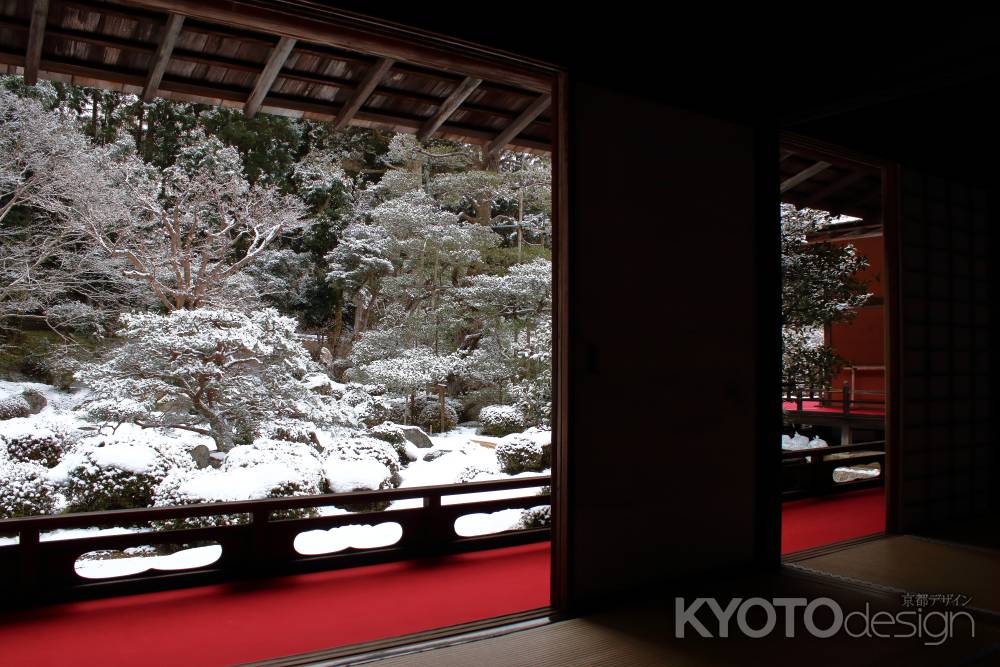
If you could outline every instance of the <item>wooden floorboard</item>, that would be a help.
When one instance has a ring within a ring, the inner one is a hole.
[[[377,661],[328,663],[337,665],[374,664],[383,667],[466,667],[470,665],[495,667],[567,667],[581,665],[592,667],[643,667],[647,666],[696,667],[711,665],[766,665],[770,667],[823,667],[848,664],[854,667],[897,665],[961,667],[1000,664],[1000,625],[992,619],[977,620],[975,637],[959,636],[938,647],[926,647],[921,640],[835,637],[824,640],[801,635],[789,640],[780,631],[762,639],[735,637],[724,639],[674,638],[673,599],[665,599],[658,602],[632,606],[607,613],[555,623],[515,633]],[[719,597],[829,597],[839,602],[846,612],[863,609],[868,603],[873,611],[885,610],[891,612],[902,610],[902,597],[890,592],[856,586],[850,582],[786,569],[782,574],[726,583],[712,590],[698,592]]]

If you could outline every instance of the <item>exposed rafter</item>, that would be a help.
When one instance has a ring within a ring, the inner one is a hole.
[[[49,5],[49,0],[34,0],[28,36],[23,76],[26,84],[33,85],[37,82],[48,15]]]
[[[142,98],[144,102],[151,102],[154,98],[159,86],[184,22],[184,16],[176,13],[170,13],[162,33],[162,35],[152,60],[149,72],[144,86]]]
[[[482,83],[482,79],[467,76],[440,106],[438,110],[420,129],[417,136],[420,141],[424,141],[435,133],[476,89]]]
[[[290,37],[281,37],[277,45],[272,49],[264,68],[258,76],[244,107],[244,113],[248,118],[252,118],[260,108],[293,48],[297,40]]]
[[[829,162],[820,161],[810,166],[781,182],[780,187],[780,192],[783,193],[789,190],[811,178],[817,174],[825,170],[831,166]]]
[[[835,194],[862,179],[867,175],[865,171],[853,171],[812,194],[806,196],[805,201],[810,205],[818,204]]]
[[[487,146],[485,152],[488,157],[496,157],[504,147],[508,144],[551,105],[551,94],[547,93],[540,96],[533,102],[507,127]]]
[[[395,61],[389,58],[380,58],[369,70],[350,98],[339,111],[333,130],[340,130],[347,126],[355,115],[361,108],[391,68]]]

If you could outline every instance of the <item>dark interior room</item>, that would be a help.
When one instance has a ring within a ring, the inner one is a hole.
[[[138,380],[106,381],[143,322],[162,322],[152,356],[179,318],[198,319],[258,277],[257,268],[228,277],[200,305],[201,282],[183,292],[181,272],[160,284],[127,232],[106,222],[127,209],[136,221],[167,220],[193,176],[179,177],[188,140],[244,165],[239,197],[285,197],[265,215],[279,220],[300,197],[302,218],[330,228],[328,243],[279,239],[267,253],[311,257],[332,306],[321,322],[314,307],[291,304],[291,286],[239,312],[249,328],[274,311],[298,342],[306,379],[323,376],[325,410],[349,410],[350,424],[283,438],[276,427],[291,417],[249,412],[254,435],[223,437],[196,393],[183,418],[167,423],[172,406],[81,428],[61,460],[42,471],[55,503],[45,511],[0,508],[0,664],[349,665],[1000,665],[1000,448],[994,351],[998,132],[993,94],[1000,82],[1000,51],[989,16],[949,16],[949,8],[905,18],[837,9],[838,16],[510,3],[489,7],[305,0],[0,0],[0,146],[16,155],[37,115],[74,127],[95,171],[119,159],[114,147],[127,144],[137,166],[127,184],[108,166],[111,191],[122,193],[114,210],[76,203],[72,192],[16,200],[38,163],[0,174],[0,477],[29,473],[14,447],[45,418],[83,425],[102,386],[117,407],[143,401]],[[43,228],[58,218],[117,263],[141,298],[117,309],[100,351],[75,363],[70,392],[4,362],[43,318],[51,340],[84,336],[51,323],[64,306],[13,294],[20,239],[4,230],[37,213]],[[786,217],[819,209],[800,245],[854,260],[879,284],[815,328],[842,356],[815,388],[788,380]],[[78,459],[97,465],[130,438],[201,444],[143,503],[73,504]],[[457,229],[475,228],[484,214],[495,245],[479,264],[421,274],[425,249],[437,226],[403,239],[391,225],[430,206]],[[269,447],[300,447],[321,480],[313,490],[182,497],[180,490],[233,484],[237,455],[265,472]],[[461,373],[490,348],[485,340],[550,341],[543,371],[519,361],[496,396]],[[137,565],[134,570],[88,578],[88,553],[140,554],[142,547],[222,545],[205,565]],[[483,315],[508,277],[546,271],[540,308],[514,306],[515,317]],[[361,535],[397,522],[403,537],[314,551],[302,547],[310,529]],[[340,437],[388,449],[393,483],[356,484],[370,464],[344,452]],[[493,198],[450,191],[472,174],[546,173]],[[307,173],[336,174],[349,208],[317,210],[302,183]],[[168,162],[151,142],[168,109],[195,109]],[[359,288],[339,258],[354,239],[387,267]],[[217,254],[233,275],[253,257],[261,228],[253,225]],[[449,369],[406,384],[400,366],[449,344]],[[407,334],[423,346],[380,357],[395,313],[409,309]],[[157,218],[129,202],[136,173],[150,176]],[[529,418],[519,387],[546,386],[544,417]],[[518,409],[523,421],[510,431],[489,431],[491,417]],[[277,392],[273,374],[252,375],[242,394]],[[845,335],[863,336],[875,360],[850,359]],[[49,402],[41,411],[4,414],[33,391]],[[545,462],[512,467],[503,456],[518,451],[544,453]],[[416,291],[436,281],[427,314],[416,322]],[[391,257],[366,235],[376,222],[389,230]],[[861,330],[864,307],[878,308],[880,332]],[[352,136],[370,152],[355,158],[339,137]],[[240,132],[263,127],[271,138],[251,145]],[[280,172],[281,142],[301,141]],[[475,156],[469,174],[454,166],[455,155]],[[439,318],[466,309],[445,335]],[[391,200],[405,176],[413,191]],[[374,422],[363,406],[387,406]]]

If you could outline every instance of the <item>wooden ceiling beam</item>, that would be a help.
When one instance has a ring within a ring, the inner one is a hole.
[[[23,77],[26,85],[34,85],[37,81],[49,9],[49,0],[34,0],[32,8],[25,58]]]
[[[551,105],[551,93],[545,93],[537,98],[509,125],[488,144],[485,152],[487,157],[495,157],[499,155],[500,151],[525,129],[544,111]]]
[[[829,197],[841,191],[851,185],[863,179],[867,174],[862,171],[853,171],[814,193],[806,196],[805,200],[808,206],[819,203],[825,200]]]
[[[183,25],[185,16],[171,12],[168,17],[155,52],[152,59],[142,95],[142,100],[149,103],[155,98],[158,88],[168,64],[173,50]]]
[[[434,134],[453,114],[478,87],[482,83],[482,79],[471,77],[466,77],[441,105],[437,111],[421,128],[418,132],[417,137],[420,141],[424,141]]]
[[[81,85],[100,87],[122,92],[139,93],[145,82],[146,74],[91,64],[82,64],[63,59],[43,59],[40,63],[40,73],[55,80],[82,80]],[[164,98],[234,107],[244,104],[247,96],[244,89],[211,85],[165,75],[159,87],[159,95]],[[265,105],[289,110],[310,119],[329,121],[335,120],[339,108],[327,102],[292,96],[271,94],[265,100]],[[353,120],[354,124],[370,127],[387,127],[397,131],[416,133],[427,119],[392,112],[371,110],[357,112]],[[479,127],[458,123],[447,122],[437,132],[449,138],[486,145],[495,136],[495,132]],[[547,140],[530,137],[518,137],[511,143],[520,149],[535,152],[548,152],[551,146]],[[24,66],[24,54],[0,50],[0,65]]]
[[[830,167],[830,163],[824,161],[820,161],[804,169],[781,182],[780,187],[780,192],[784,193],[809,179]]]
[[[537,92],[551,92],[553,73],[537,65],[512,62],[499,63],[470,54],[468,50],[441,43],[431,35],[416,40],[413,35],[396,35],[374,30],[366,20],[333,7],[318,5],[319,9],[307,13],[282,11],[280,5],[274,8],[258,4],[238,3],[227,0],[123,0],[126,4],[156,11],[176,11],[192,18],[260,32],[293,37],[300,40],[360,53],[503,83]]]
[[[244,106],[244,113],[247,118],[252,118],[258,111],[294,47],[297,40],[291,37],[282,37],[272,49],[264,68],[257,77],[252,90]]]
[[[377,86],[388,73],[395,61],[390,58],[380,58],[367,72],[349,99],[341,108],[334,123],[333,131],[340,130],[347,126],[355,115],[372,94]]]

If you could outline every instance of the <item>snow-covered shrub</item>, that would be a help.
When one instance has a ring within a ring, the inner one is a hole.
[[[320,395],[327,396],[333,395],[333,382],[325,373],[313,372],[305,375],[302,380],[303,386],[313,392]]]
[[[372,396],[382,396],[387,393],[387,389],[386,385],[378,383],[372,384],[367,384],[363,386],[364,391],[368,394]]]
[[[64,491],[70,511],[97,511],[152,506],[155,488],[172,472],[179,470],[194,470],[195,464],[190,455],[180,447],[171,447],[160,443],[126,440],[101,440],[82,443],[76,446],[57,467],[65,470]]]
[[[342,460],[359,461],[374,460],[386,467],[389,472],[390,482],[387,486],[380,486],[376,488],[398,487],[401,482],[399,472],[401,464],[395,449],[384,441],[368,436],[355,436],[335,440],[325,451],[325,462],[335,459]],[[331,481],[331,489],[334,483]]]
[[[339,439],[327,451],[323,462],[325,478],[331,492],[338,493],[347,493],[355,491],[372,491],[398,487],[401,482],[400,471],[400,458],[393,446],[381,440],[367,436]],[[338,506],[353,512],[370,511],[381,511],[388,507],[389,501],[367,503],[344,503]]]
[[[538,506],[523,511],[515,527],[518,529],[527,529],[549,527],[551,526],[551,506]]]
[[[254,469],[264,466],[278,466],[289,471],[289,480],[294,482],[300,492],[285,495],[296,495],[321,493],[324,486],[324,480],[321,461],[315,448],[309,444],[260,438],[251,445],[236,447],[228,453],[222,467],[223,472],[241,469]]]
[[[436,433],[453,429],[458,423],[458,415],[456,410],[453,405],[446,403],[444,411],[444,428],[442,429],[440,404],[436,401],[428,401],[418,415],[416,423],[426,430]]]
[[[410,458],[406,451],[406,447],[408,442],[401,427],[390,421],[386,421],[368,429],[368,433],[373,437],[383,441],[391,445],[396,452],[402,465],[405,466],[410,462]]]
[[[524,419],[519,409],[513,406],[505,405],[490,405],[482,408],[479,414],[479,420],[481,424],[480,433],[491,436],[504,436],[522,431],[524,427]]]
[[[117,399],[96,399],[88,402],[81,411],[85,418],[103,427],[109,427],[115,429],[124,423],[133,423],[140,420],[150,413],[150,405],[128,398],[122,397]]]
[[[367,402],[356,407],[356,412],[361,423],[369,427],[377,425],[387,420],[390,416],[390,406],[383,400],[376,398],[372,398]]]
[[[505,474],[516,474],[524,472],[540,472],[551,467],[551,432],[532,428],[522,433],[514,434],[506,436],[498,443],[495,451],[500,468]]]
[[[360,384],[352,383],[347,386],[340,400],[351,407],[357,407],[370,402],[372,398],[364,389]]]
[[[390,421],[386,421],[368,429],[369,434],[377,439],[382,440],[392,445],[402,445],[406,440],[402,428],[396,424]]]
[[[473,464],[462,469],[456,477],[456,483],[462,483],[491,480],[500,477],[501,473],[498,467],[486,464]]]
[[[67,435],[41,428],[37,434],[28,434],[0,435],[0,445],[5,451],[10,460],[17,462],[26,462],[36,463],[49,468],[56,466],[59,462],[69,442]]]
[[[294,478],[294,471],[281,465],[266,464],[244,468],[239,467],[228,470],[207,469],[196,471],[177,471],[169,475],[157,486],[154,496],[155,506],[180,506],[198,504],[310,495],[321,493],[317,489]],[[160,529],[173,529],[246,524],[250,517],[244,513],[234,513],[158,521],[155,526]],[[274,519],[289,519],[316,516],[316,511],[310,508],[272,513]]]
[[[53,488],[46,475],[46,469],[42,466],[32,463],[20,463],[0,460],[0,519],[49,514],[55,510],[55,501],[53,495]]]
[[[0,399],[0,420],[28,417],[31,413],[31,406],[23,397],[18,395]]]
[[[265,438],[293,443],[302,443],[318,448],[319,444],[316,425],[312,422],[293,418],[278,418],[260,427],[261,436]]]

